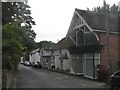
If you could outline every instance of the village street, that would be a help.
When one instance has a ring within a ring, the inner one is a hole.
[[[17,88],[105,88],[104,83],[99,83],[99,82],[86,79],[76,77],[63,74],[55,72],[53,72],[51,71],[38,68],[34,68],[22,65],[19,65],[19,70],[17,80]]]

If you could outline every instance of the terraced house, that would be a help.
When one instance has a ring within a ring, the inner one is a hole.
[[[54,48],[60,52],[62,52],[59,50],[66,50],[68,54],[67,58],[69,62],[69,64],[67,64],[69,68],[70,73],[76,74],[77,75],[81,74],[89,78],[96,79],[98,78],[97,69],[98,65],[101,65],[103,70],[106,71],[109,65],[109,61],[108,47],[107,36],[106,27],[105,14],[103,13],[99,13],[91,11],[87,11],[83,10],[75,9],[72,20],[71,21],[69,29],[65,38],[58,42]],[[108,21],[109,39],[109,45],[111,52],[111,58],[113,71],[117,70],[118,68],[118,61],[120,58],[118,51],[120,51],[119,47],[118,49],[119,44],[120,34],[118,31],[120,26],[118,24],[120,20],[118,16],[119,15],[116,15],[108,14]],[[63,53],[59,54],[59,59],[58,57],[59,62],[61,61],[60,57],[62,54]],[[62,64],[60,63],[62,65],[61,68],[64,68]]]

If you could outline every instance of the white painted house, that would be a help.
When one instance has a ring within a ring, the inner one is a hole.
[[[53,53],[55,65],[55,69],[58,69],[66,71],[70,71],[70,54],[67,48],[69,46],[67,45],[72,45],[71,41],[69,41],[69,38],[64,38],[58,42],[53,48],[54,54]]]
[[[52,50],[51,48],[41,48],[41,64],[42,68],[49,69],[51,70],[52,69],[52,65],[53,67],[54,65],[53,57]]]
[[[29,55],[29,59],[30,63],[34,66],[38,66],[40,63],[40,57],[41,59],[40,53],[40,49],[36,49],[32,51]]]

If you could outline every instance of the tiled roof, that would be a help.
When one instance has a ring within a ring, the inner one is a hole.
[[[65,49],[76,45],[74,43],[69,37],[65,38],[67,37],[64,38],[57,43],[53,48],[53,50],[60,49]]]
[[[76,9],[76,10],[79,14],[85,21],[92,29],[105,30],[105,14],[104,13],[100,13],[91,11],[88,11]],[[118,32],[118,15],[108,14],[108,27],[110,31],[114,32]]]

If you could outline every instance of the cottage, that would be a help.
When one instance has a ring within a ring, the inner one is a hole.
[[[52,49],[50,48],[41,48],[41,64],[42,68],[48,69],[52,70],[54,66],[54,62],[53,58]]]
[[[32,51],[29,55],[29,60],[33,67],[35,66],[40,67],[40,57],[41,59],[40,53],[40,49],[36,49]]]
[[[73,44],[71,41],[71,40],[64,38],[58,42],[52,49],[53,49],[53,53],[55,65],[55,69],[58,69],[66,71],[70,71],[70,54],[67,48],[69,48],[67,47]]]

